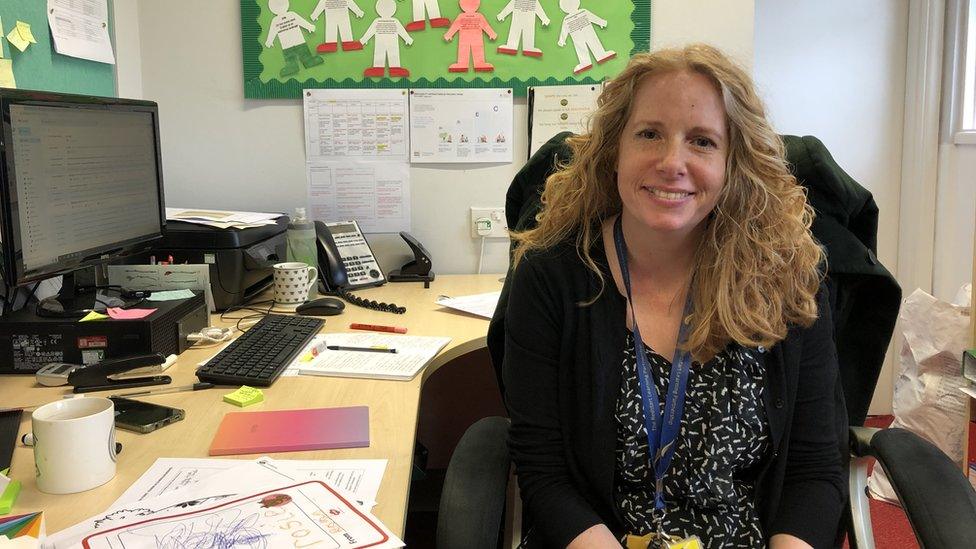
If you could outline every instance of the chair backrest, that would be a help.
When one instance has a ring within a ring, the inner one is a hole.
[[[876,258],[878,209],[871,194],[838,166],[821,141],[811,136],[802,137],[785,135],[784,141],[790,166],[799,183],[807,189],[809,201],[817,214],[811,231],[827,252],[827,280],[830,292],[838,356],[850,425],[863,425],[893,331],[901,298],[901,290],[894,278]],[[547,177],[559,168],[559,164],[570,159],[572,153],[565,140],[572,133],[564,132],[554,137],[535,153],[513,179],[506,196],[506,216],[509,226],[518,231],[533,227],[540,208],[540,197]],[[504,354],[504,319],[508,298],[508,277],[488,331],[488,347],[502,393],[501,365]]]

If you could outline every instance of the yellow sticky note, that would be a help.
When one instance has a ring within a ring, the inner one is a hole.
[[[13,71],[12,60],[8,59],[0,59],[0,87],[11,88],[16,88],[16,83]]]
[[[10,44],[15,47],[22,52],[25,51],[30,44],[30,42],[22,38],[16,27],[7,34],[7,39]]]
[[[233,404],[240,407],[244,407],[264,401],[263,392],[259,389],[247,386],[241,386],[240,388],[232,393],[223,396],[223,400],[228,403]]]
[[[22,39],[32,44],[36,44],[36,40],[32,33],[30,24],[22,21],[16,21],[16,28]]]
[[[94,311],[91,311],[85,316],[78,321],[83,322],[89,321],[98,320],[109,318],[109,316],[104,314],[99,313]]]
[[[2,40],[0,40],[0,58],[4,58],[4,52],[3,54],[4,49],[2,44]],[[3,29],[2,18],[0,18],[0,37],[2,37],[3,33]]]

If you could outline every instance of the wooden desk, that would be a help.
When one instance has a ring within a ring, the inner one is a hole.
[[[428,290],[418,283],[390,284],[356,293],[367,298],[405,305],[409,311],[404,315],[376,312],[348,305],[343,315],[327,318],[323,332],[348,331],[350,322],[406,326],[410,335],[449,336],[453,339],[420,375],[408,382],[305,376],[281,378],[264,390],[265,402],[248,407],[248,411],[363,405],[370,409],[370,448],[297,452],[273,454],[275,459],[351,459],[384,458],[389,460],[373,512],[399,537],[403,535],[421,388],[424,381],[437,368],[466,353],[484,346],[488,321],[473,316],[452,312],[433,303],[438,294],[456,296],[500,290],[499,274],[489,275],[438,275]],[[12,513],[44,510],[48,533],[56,532],[105,509],[159,457],[206,457],[210,442],[225,412],[240,410],[220,398],[232,390],[226,386],[208,390],[141,397],[158,403],[186,409],[186,419],[146,435],[117,430],[117,440],[123,444],[116,477],[103,486],[78,494],[59,496],[40,493],[35,486],[32,449],[17,445],[10,475],[24,484]],[[0,406],[32,406],[56,400],[71,389],[39,387],[32,376],[0,376]],[[216,353],[216,348],[186,350],[167,372],[178,386],[195,382],[194,367]],[[30,413],[24,413],[20,433],[30,431]],[[230,457],[253,458],[259,455]]]

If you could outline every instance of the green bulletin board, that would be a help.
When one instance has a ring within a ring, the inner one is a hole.
[[[356,4],[345,10],[349,23],[348,42],[359,42],[385,5],[395,10],[393,17],[400,23],[413,43],[408,46],[402,36],[395,41],[399,47],[400,66],[410,72],[408,76],[392,76],[388,66],[381,77],[365,76],[364,72],[373,66],[378,37],[367,41],[361,49],[344,48],[343,17],[336,17],[334,23],[329,23],[329,12],[321,7],[341,5],[345,0],[241,0],[244,92],[246,98],[299,98],[304,88],[379,88],[512,87],[517,95],[524,95],[528,86],[597,83],[620,72],[634,52],[648,51],[650,35],[650,0],[537,0],[550,23],[543,27],[541,15],[535,21],[535,46],[543,55],[525,55],[525,32],[515,56],[498,52],[499,46],[506,46],[518,11],[499,21],[497,16],[511,5],[533,5],[533,0],[481,0],[431,0],[347,0]],[[449,42],[443,37],[449,26],[433,27],[435,16],[427,12],[421,31],[414,20],[414,4],[436,3],[440,13],[439,25],[449,25],[463,12],[460,3],[466,3],[470,16],[474,5],[497,37],[493,40],[481,29],[468,36],[481,35],[486,61],[494,67],[491,72],[449,72],[448,67],[457,62],[462,30]],[[598,40],[604,52],[616,52],[598,64],[598,55],[590,47],[591,67],[574,74],[574,69],[585,65],[578,56],[575,40]],[[589,10],[596,17],[584,22],[582,32],[568,35],[562,48],[558,44],[564,21],[581,9]],[[273,19],[272,7],[276,8],[279,23],[270,48],[266,45]],[[327,41],[325,28],[327,23],[338,30],[332,46],[318,47]],[[289,69],[282,42],[299,45],[287,48],[292,62]],[[527,16],[522,14],[523,28]]]
[[[2,19],[3,37],[0,41],[4,58],[12,60],[14,74],[18,88],[114,97],[116,93],[115,69],[113,65],[56,54],[51,38],[46,13],[47,2],[43,0],[0,0],[0,19]],[[28,23],[37,42],[22,52],[10,45],[5,37],[19,20]],[[113,37],[112,2],[109,0],[109,34]]]

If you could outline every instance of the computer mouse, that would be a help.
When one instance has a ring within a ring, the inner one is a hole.
[[[344,311],[345,304],[341,301],[335,298],[327,297],[322,297],[299,305],[296,309],[297,314],[313,316],[331,316],[340,314]]]

